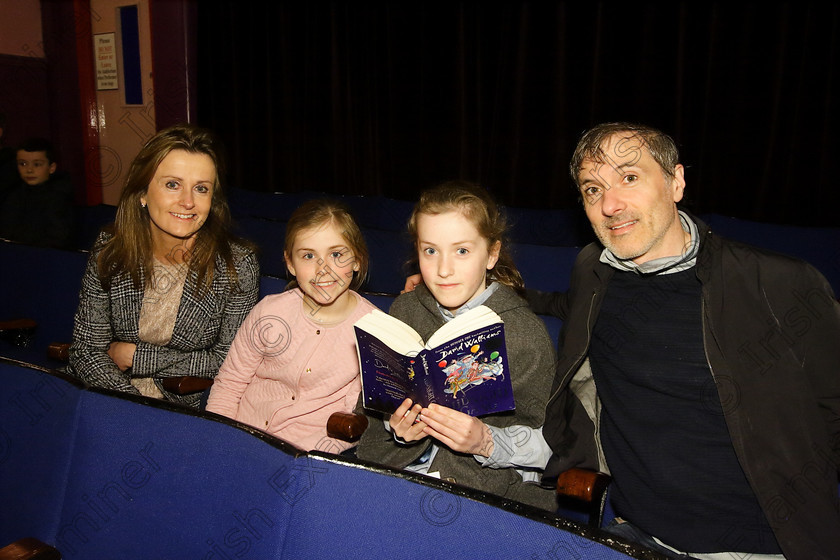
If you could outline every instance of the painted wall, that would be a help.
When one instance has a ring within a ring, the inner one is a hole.
[[[42,35],[40,0],[0,0],[0,111],[6,115],[7,123],[0,142],[13,147],[29,136],[50,137],[49,104],[47,94],[47,76]]]
[[[42,39],[41,10],[39,0],[0,0],[0,54],[44,58],[44,53]]]

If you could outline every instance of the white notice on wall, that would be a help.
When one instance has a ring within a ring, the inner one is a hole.
[[[115,33],[94,34],[94,50],[96,74],[97,90],[114,90],[118,89],[118,75],[116,49]]]

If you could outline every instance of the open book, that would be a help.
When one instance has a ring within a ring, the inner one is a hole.
[[[441,327],[425,343],[416,331],[400,320],[378,310],[371,311],[355,323],[355,330],[362,382],[363,406],[367,409],[391,414],[407,397],[424,406],[435,403],[475,416],[511,410],[515,408],[508,358],[505,345],[504,326],[500,317],[486,306],[479,306],[458,316]]]

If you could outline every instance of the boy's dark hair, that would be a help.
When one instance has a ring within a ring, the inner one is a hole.
[[[20,144],[17,149],[18,151],[22,150],[28,152],[33,152],[44,151],[49,163],[53,163],[56,162],[56,154],[52,143],[48,140],[44,138],[29,138]]]

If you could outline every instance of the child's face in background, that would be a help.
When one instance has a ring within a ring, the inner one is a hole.
[[[417,244],[419,265],[423,281],[440,305],[453,312],[463,305],[483,292],[485,288],[487,270],[493,269],[497,261],[501,244],[497,242],[493,248],[488,247],[488,242],[478,231],[471,221],[459,211],[450,211],[439,214],[418,214],[417,219]]]
[[[352,250],[336,224],[329,223],[300,231],[296,236],[291,254],[285,254],[287,268],[296,279],[305,296],[319,306],[341,306],[347,303],[349,296],[348,291],[353,278],[353,272],[359,269]]]
[[[19,173],[22,180],[31,186],[35,186],[44,183],[49,180],[51,175],[56,169],[56,163],[51,163],[47,157],[46,152],[42,151],[29,152],[24,150],[17,150],[17,164]]]

